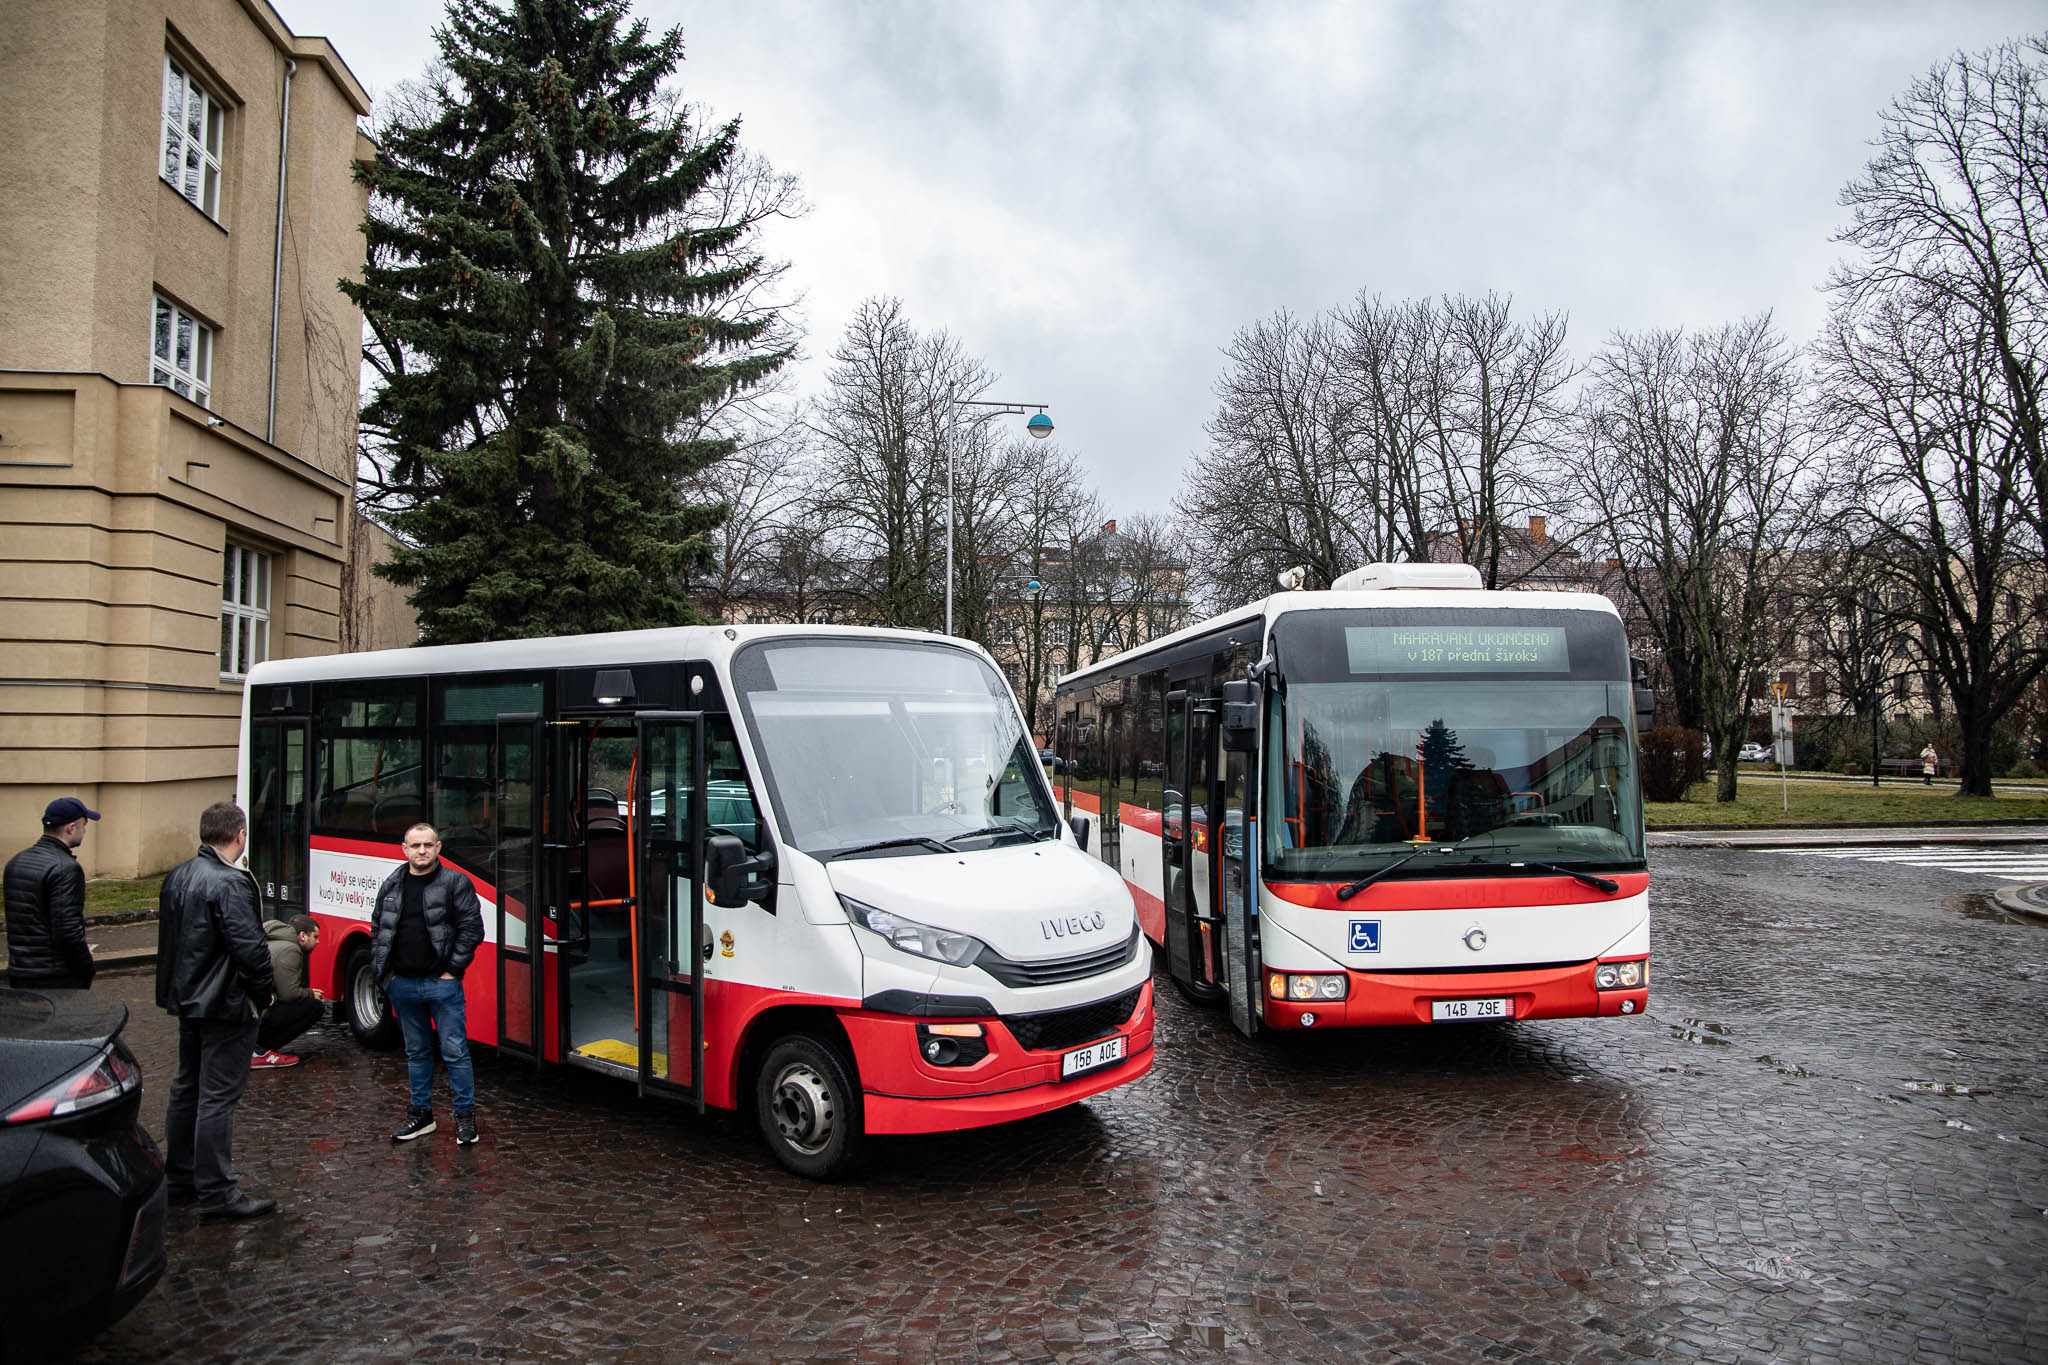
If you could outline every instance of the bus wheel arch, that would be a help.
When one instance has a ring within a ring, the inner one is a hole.
[[[859,1075],[850,1042],[835,1013],[828,1008],[799,1006],[768,1010],[750,1026],[735,1087],[736,1097],[746,1097],[758,1130],[778,1162],[794,1173],[822,1181],[842,1178],[857,1169],[865,1144],[864,1115]]]
[[[376,1050],[392,1050],[400,1044],[400,1031],[396,1018],[371,973],[371,955],[369,934],[354,934],[344,942],[338,955],[343,964],[338,984],[343,1013],[359,1045]]]

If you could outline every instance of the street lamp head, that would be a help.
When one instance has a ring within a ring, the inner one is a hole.
[[[1048,437],[1054,432],[1054,425],[1051,419],[1044,413],[1040,412],[1031,417],[1026,424],[1026,429],[1030,436],[1036,439],[1043,439]]]

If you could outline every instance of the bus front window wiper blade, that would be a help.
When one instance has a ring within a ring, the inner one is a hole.
[[[1584,884],[1611,895],[1620,889],[1620,883],[1612,879],[1550,863],[1532,862],[1510,862],[1509,867],[1529,867],[1570,877]]]
[[[1337,896],[1340,901],[1347,901],[1364,889],[1414,859],[1425,854],[1447,854],[1458,851],[1467,843],[1492,831],[1479,831],[1448,845],[1424,845],[1363,877],[1338,889]]]
[[[1023,835],[1035,839],[1039,837],[1036,832],[1013,824],[1003,824],[976,829],[947,837],[943,842],[949,851],[955,851],[960,841],[980,837],[1006,835]]]
[[[912,836],[885,840],[834,851],[824,856],[823,861],[827,861],[897,848],[922,846],[933,852],[954,852],[947,844],[929,836]]]

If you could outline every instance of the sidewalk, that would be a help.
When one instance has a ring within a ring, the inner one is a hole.
[[[154,915],[137,921],[130,915],[106,917],[87,917],[87,937],[97,969],[102,971],[152,966],[156,959],[158,926]],[[6,956],[4,940],[0,940],[0,968],[5,966]]]
[[[1646,838],[1650,847],[1760,848],[1817,847],[1836,845],[1879,847],[1933,843],[1997,845],[2048,842],[2048,824],[2006,824],[2002,823],[1880,827],[1752,827],[1651,831]]]

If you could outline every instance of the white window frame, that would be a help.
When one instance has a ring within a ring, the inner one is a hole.
[[[220,677],[224,680],[244,680],[252,666],[268,658],[273,554],[230,541],[225,544],[223,557],[220,650]]]
[[[225,107],[167,51],[165,55],[161,112],[162,137],[158,165],[159,175],[182,196],[217,222],[219,218],[220,183],[222,176],[221,153],[225,121]]]
[[[151,382],[170,388],[203,407],[210,407],[211,367],[214,345],[214,330],[162,295],[154,295],[150,361]]]

